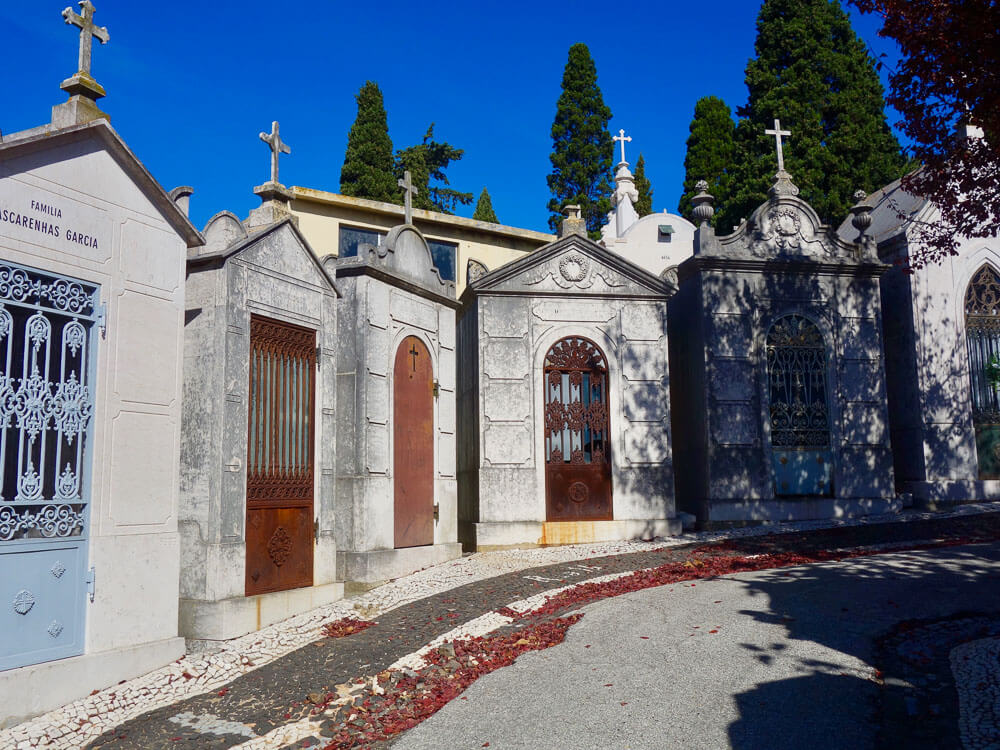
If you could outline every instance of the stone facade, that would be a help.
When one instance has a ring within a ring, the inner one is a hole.
[[[907,274],[912,250],[919,245],[920,226],[938,219],[937,207],[906,192],[897,181],[869,196],[873,221],[869,233],[877,244],[879,257],[892,266],[881,279],[890,427],[896,481],[899,491],[911,493],[919,506],[931,507],[969,500],[1000,497],[1000,463],[996,451],[995,405],[996,393],[986,384],[983,355],[996,354],[998,341],[988,321],[979,340],[967,337],[967,312],[984,321],[996,313],[989,304],[980,311],[968,294],[977,281],[986,283],[986,294],[991,300],[997,286],[980,273],[1000,279],[1000,239],[962,240],[957,254],[932,267]],[[845,221],[839,233],[846,236],[851,232]],[[975,418],[974,393],[981,416]]]
[[[342,295],[337,352],[338,439],[336,478],[336,524],[338,569],[345,580],[365,587],[461,555],[457,541],[456,498],[455,312],[454,283],[441,280],[422,234],[410,224],[394,227],[379,247],[363,246],[357,258],[327,259],[323,264],[334,274]],[[430,354],[435,385],[432,426],[428,436],[433,444],[433,502],[437,513],[433,525],[433,544],[396,548],[394,425],[406,417],[405,404],[394,404],[394,365],[402,343],[410,337],[418,339]]]
[[[885,512],[899,507],[893,484],[883,361],[879,278],[887,268],[877,258],[871,240],[848,244],[820,222],[786,174],[781,172],[769,198],[734,234],[718,238],[706,222],[697,231],[695,254],[679,266],[680,290],[671,302],[670,327],[674,432],[684,437],[676,443],[678,506],[706,524],[790,520]],[[787,355],[802,363],[804,351],[813,359],[799,370],[784,361]],[[704,209],[709,195],[695,200]]]
[[[336,450],[336,407],[337,289],[290,217],[248,231],[233,214],[223,211],[211,219],[204,230],[206,246],[188,258],[184,360],[183,440],[181,458],[181,522],[182,555],[180,615],[181,633],[187,637],[205,639],[232,638],[342,597],[343,584],[337,582],[334,495],[334,474]],[[317,366],[313,386],[312,429],[313,511],[307,514],[308,535],[293,542],[308,545],[312,563],[311,585],[248,596],[248,554],[253,555],[253,545],[248,542],[248,435],[251,381],[251,323],[254,317],[289,324],[315,332]]]
[[[79,525],[71,520],[64,526],[10,527],[9,507],[0,508],[0,597],[20,604],[0,617],[4,671],[0,671],[0,725],[38,713],[165,664],[183,654],[184,644],[177,632],[177,588],[179,561],[177,472],[181,423],[181,365],[185,247],[201,245],[201,237],[105,120],[58,129],[40,128],[24,136],[6,135],[0,146],[0,253],[3,279],[0,306],[13,313],[14,327],[3,326],[6,337],[17,336],[19,315],[30,305],[61,334],[32,339],[40,346],[49,346],[52,368],[60,355],[63,369],[84,351],[89,359],[79,375],[63,379],[46,364],[39,372],[53,394],[56,386],[87,386],[76,405],[37,423],[48,445],[62,444],[59,472],[76,474],[76,487],[51,486],[53,465],[46,459],[33,465],[43,475],[40,500],[63,502],[70,520],[79,511]],[[70,296],[73,285],[31,294],[16,281],[21,272],[44,283],[57,276],[97,291],[93,300]],[[28,427],[22,416],[3,414],[7,435],[4,462],[16,455],[16,431]],[[21,362],[7,362],[12,388],[25,387]],[[68,338],[71,319],[88,327],[80,339]],[[84,451],[73,468],[70,456],[79,444]],[[22,500],[32,494],[25,484],[16,491]],[[71,412],[82,418],[75,426],[65,421]],[[16,498],[4,491],[0,507]],[[26,505],[13,511],[23,522]],[[79,437],[65,442],[78,426]]]
[[[459,514],[462,540],[468,548],[482,548],[647,537],[677,533],[681,528],[674,511],[668,392],[666,308],[673,287],[578,234],[571,234],[483,277],[465,290],[459,328]],[[612,520],[547,523],[543,364],[550,347],[568,337],[580,337],[595,344],[606,359],[608,375],[607,403],[610,433]]]

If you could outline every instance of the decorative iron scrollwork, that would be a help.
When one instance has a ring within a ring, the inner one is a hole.
[[[267,546],[267,550],[270,558],[277,567],[281,567],[288,560],[291,555],[292,549],[292,539],[286,530],[282,526],[278,526],[269,541]]]
[[[557,342],[548,352],[545,359],[545,408],[544,413],[547,463],[551,465],[568,461],[575,465],[606,463],[608,455],[607,366],[604,356],[593,343],[580,337],[571,337]]]
[[[1000,424],[1000,396],[987,374],[987,370],[994,358],[1000,358],[1000,273],[989,264],[984,264],[971,279],[965,295],[966,331],[966,341],[969,361],[973,419],[976,424]]]
[[[830,445],[826,380],[827,376],[826,350],[820,330],[814,323],[804,316],[793,314],[781,318],[773,324],[767,335],[766,344],[771,442],[776,447],[799,449],[825,447]]]

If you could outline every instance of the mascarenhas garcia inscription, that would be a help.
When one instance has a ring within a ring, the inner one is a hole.
[[[78,246],[97,250],[101,249],[102,242],[92,228],[81,228],[77,221],[69,217],[70,211],[64,219],[63,208],[53,202],[48,202],[32,198],[26,200],[24,206],[19,208],[4,204],[0,195],[0,228],[4,225],[13,225],[37,234],[49,236]]]

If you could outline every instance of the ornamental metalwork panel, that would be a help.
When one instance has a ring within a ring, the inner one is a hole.
[[[606,358],[594,343],[582,337],[570,337],[557,342],[546,355],[543,372],[545,400],[543,419],[545,440],[547,520],[608,520],[612,518],[611,490],[610,438],[608,404],[608,370]]]
[[[251,319],[247,467],[246,594],[251,595],[312,585],[313,569],[314,420],[316,357],[316,331],[255,315]]]
[[[781,317],[772,324],[766,338],[767,389],[773,474],[776,495],[832,495],[832,455],[830,433],[829,400],[827,385],[827,350],[821,333],[816,324],[802,315],[792,314]]]
[[[984,264],[971,279],[965,295],[966,337],[969,365],[970,390],[973,421],[976,435],[979,477],[985,479],[1000,478],[1000,396],[988,377],[988,370],[994,360],[1000,364],[1000,275],[990,264]]]
[[[86,282],[2,261],[0,265],[0,505],[0,633],[0,670],[82,653],[92,429],[94,413],[94,386],[93,335],[99,312],[99,286]]]

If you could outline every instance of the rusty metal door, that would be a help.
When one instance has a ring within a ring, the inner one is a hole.
[[[251,319],[249,417],[247,460],[246,591],[247,596],[313,585],[314,417],[316,354],[316,331],[254,315]]]
[[[605,357],[595,344],[581,337],[569,337],[558,342],[549,350],[544,363],[545,410],[544,415],[546,469],[546,515],[548,521],[608,520],[613,519],[608,406],[608,371]]]
[[[394,368],[394,466],[395,548],[433,545],[434,467],[433,400],[433,372],[429,351],[420,339],[412,336],[404,339],[396,353]]]

